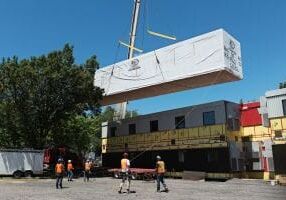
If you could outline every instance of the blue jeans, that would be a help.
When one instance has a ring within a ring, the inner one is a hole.
[[[157,191],[160,191],[160,184],[161,182],[163,186],[166,191],[168,190],[168,189],[165,183],[164,178],[164,174],[157,174]]]
[[[72,171],[68,171],[67,174],[68,177],[68,181],[72,181],[73,176],[73,172]]]

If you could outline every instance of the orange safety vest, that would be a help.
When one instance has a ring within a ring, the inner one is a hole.
[[[91,167],[91,164],[87,162],[85,164],[85,169],[86,171],[90,171]]]
[[[127,163],[128,159],[124,158],[122,159],[121,160],[121,169],[124,170],[128,169],[128,167]]]
[[[158,174],[162,174],[165,173],[165,165],[164,161],[158,161],[157,164],[157,172]]]
[[[73,170],[74,169],[72,163],[68,163],[67,168],[69,171]]]
[[[63,164],[59,163],[57,164],[56,164],[55,168],[55,172],[58,174],[60,174],[64,172],[64,168]]]

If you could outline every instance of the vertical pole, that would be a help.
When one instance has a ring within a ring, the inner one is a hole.
[[[135,46],[135,41],[137,28],[139,15],[139,12],[141,0],[134,0],[134,5],[132,18],[131,27],[129,43],[130,46],[133,47]],[[124,119],[126,115],[127,105],[128,102],[127,101],[118,104],[119,110],[119,119]],[[131,59],[133,56],[134,50],[133,48],[129,48],[128,51],[128,59]]]

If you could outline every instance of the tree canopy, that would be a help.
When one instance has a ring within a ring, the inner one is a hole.
[[[52,52],[47,55],[20,60],[16,57],[3,59],[0,65],[0,148],[30,148],[41,149],[52,142],[53,144],[70,143],[74,146],[78,144],[77,140],[89,140],[90,132],[94,133],[98,132],[92,128],[94,124],[98,124],[98,120],[82,115],[87,110],[96,115],[100,105],[98,102],[101,98],[103,92],[98,88],[94,87],[93,82],[93,75],[99,65],[94,55],[83,64],[79,65],[74,63],[73,47],[66,44],[62,50]],[[83,147],[77,146],[78,150]],[[81,135],[76,135],[79,131]]]

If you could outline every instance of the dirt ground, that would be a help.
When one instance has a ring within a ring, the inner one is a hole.
[[[273,199],[278,200],[286,200],[286,187],[277,185],[273,186],[268,182],[265,182],[261,180],[249,180],[233,179],[226,182],[216,182],[194,181],[175,179],[165,179],[170,191],[169,193],[162,192],[160,193],[156,192],[156,185],[154,181],[132,181],[131,193],[118,194],[118,187],[121,180],[110,178],[100,178],[92,179],[89,183],[84,183],[82,179],[77,179],[72,182],[68,182],[65,178],[63,183],[64,189],[55,189],[55,179],[22,179],[0,178],[0,199],[3,200],[72,200],[85,200],[89,199],[104,200],[126,200],[130,199],[143,200],[155,200],[159,199],[170,200],[178,199],[193,200],[209,200],[213,199],[228,200],[232,199],[237,200],[251,199],[252,200],[269,200]]]

